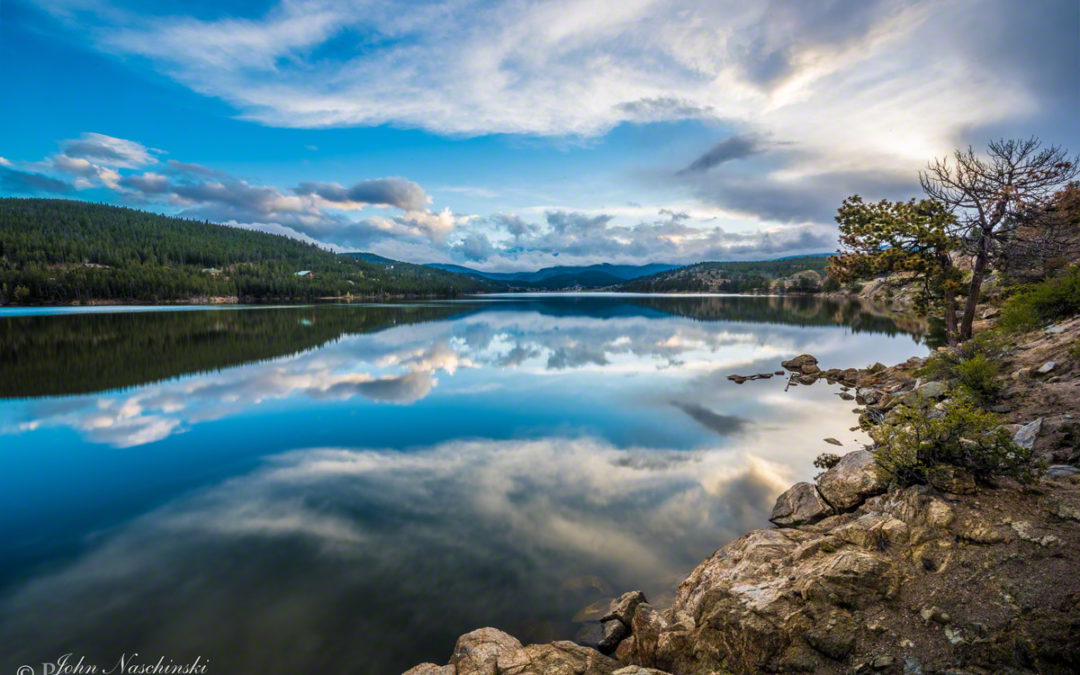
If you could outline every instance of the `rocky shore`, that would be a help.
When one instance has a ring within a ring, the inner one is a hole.
[[[926,673],[1077,672],[1080,665],[1080,430],[1076,418],[1080,388],[1080,363],[1075,336],[1080,334],[1080,317],[1016,338],[1000,354],[1003,388],[994,411],[1017,444],[1034,452],[1038,479],[1024,484],[1011,478],[977,479],[963,470],[939,471],[931,484],[900,487],[885,484],[871,447],[834,458],[814,482],[797,483],[778,497],[770,519],[774,528],[753,531],[719,549],[699,565],[679,587],[671,607],[655,608],[639,590],[614,598],[591,645],[562,642],[524,646],[511,635],[486,627],[459,637],[447,665],[422,664],[407,672],[411,675],[517,675],[547,673],[619,675],[782,672],[863,673]],[[890,367],[823,369],[811,355],[803,355],[782,363],[792,385],[836,385],[838,396],[855,401],[860,427],[869,428],[890,418],[897,406],[922,403],[930,416],[945,408],[952,393],[948,381],[920,378],[921,358]],[[739,384],[777,375],[773,372],[728,378]]]

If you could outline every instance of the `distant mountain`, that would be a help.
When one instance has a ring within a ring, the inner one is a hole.
[[[635,292],[716,292],[749,293],[780,291],[812,292],[820,289],[829,254],[813,254],[757,261],[703,262],[628,281],[619,286],[617,290]]]
[[[488,272],[459,265],[439,263],[432,263],[428,266],[465,275],[474,276],[526,287],[542,288],[563,288],[577,286],[588,288],[597,288],[620,283],[625,281],[675,269],[680,266],[661,263],[653,263],[642,265],[622,265],[603,263],[584,266],[554,266],[526,272]]]
[[[349,257],[361,260],[365,262],[382,265],[392,265],[400,263],[399,261],[391,259],[369,252],[348,252],[340,254],[345,257]]]
[[[83,303],[101,301],[128,302],[172,302],[214,298],[253,301],[310,301],[329,297],[448,296],[493,289],[490,282],[417,265],[379,265],[335,254],[322,248],[287,237],[206,222],[164,216],[128,208],[70,200],[0,198],[0,304]]]

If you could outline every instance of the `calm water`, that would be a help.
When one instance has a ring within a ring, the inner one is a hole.
[[[209,657],[212,672],[302,672],[347,667],[350,672],[396,673],[422,660],[446,662],[456,635],[483,625],[496,625],[530,642],[574,637],[585,606],[638,587],[662,604],[700,559],[743,531],[764,525],[775,496],[793,481],[814,475],[811,462],[832,435],[851,448],[860,440],[851,407],[824,384],[785,391],[782,377],[734,386],[727,374],[769,372],[794,353],[813,352],[827,368],[896,361],[925,351],[922,339],[861,308],[806,298],[525,297],[401,305],[81,312],[0,310],[0,423],[0,673],[72,653],[108,665],[124,652],[183,661]]]

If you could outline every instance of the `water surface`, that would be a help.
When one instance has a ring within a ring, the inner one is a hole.
[[[776,371],[780,359],[809,351],[827,368],[896,361],[924,352],[918,328],[856,306],[807,298],[562,296],[364,306],[4,312],[0,321],[0,669],[47,661],[69,652],[108,664],[127,651],[182,661],[209,657],[212,672],[311,672],[322,669],[394,674],[424,659],[445,663],[456,635],[483,625],[497,626],[531,642],[575,637],[590,604],[637,587],[661,604],[701,558],[748,529],[763,526],[775,496],[795,480],[809,478],[825,436],[858,447],[851,406],[824,384],[784,391],[782,377],[735,386],[726,375]]]

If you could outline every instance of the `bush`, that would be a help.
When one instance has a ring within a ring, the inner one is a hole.
[[[832,469],[841,459],[838,455],[831,453],[821,453],[813,462],[814,467],[824,470]]]
[[[1008,476],[1026,482],[1034,479],[1032,452],[1013,443],[1007,431],[1000,427],[998,416],[973,406],[970,402],[955,399],[944,403],[943,410],[932,419],[930,402],[922,402],[913,406],[903,405],[896,409],[884,423],[871,429],[870,434],[877,445],[875,457],[879,474],[884,481],[902,486],[931,483],[932,478],[947,473],[952,466],[968,470],[976,480],[985,481],[995,476]]]
[[[968,397],[977,404],[984,406],[990,405],[998,399],[1003,385],[997,379],[1000,373],[1000,360],[1003,350],[1000,336],[993,332],[984,332],[959,345],[955,349],[937,353],[928,358],[925,364],[917,373],[920,377],[931,379],[942,379],[954,382],[962,394]]]
[[[1080,267],[1073,266],[1060,276],[1049,278],[1039,283],[1029,286],[1009,299],[1003,307],[999,325],[1011,331],[1028,330],[1063,317],[1071,316],[1080,313]]]
[[[971,358],[958,363],[955,368],[959,386],[963,393],[967,395],[980,405],[985,406],[993,404],[999,397],[1003,386],[997,379],[1000,372],[1000,362],[988,358],[985,354],[981,353]]]

